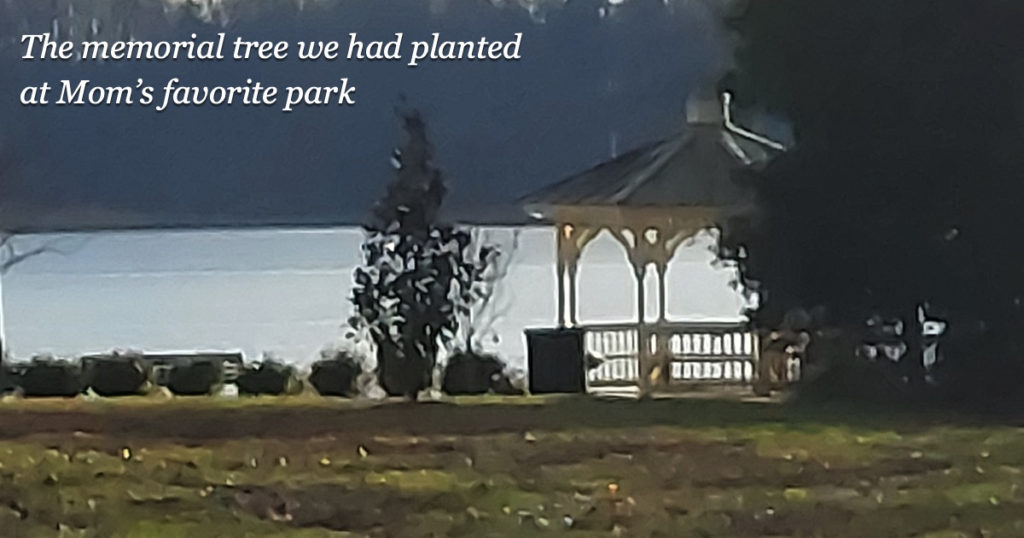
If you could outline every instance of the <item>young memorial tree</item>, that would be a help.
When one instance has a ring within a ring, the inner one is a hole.
[[[420,392],[430,386],[439,351],[446,348],[459,333],[459,320],[468,314],[485,267],[493,257],[491,249],[472,248],[472,234],[468,231],[439,221],[439,211],[447,191],[441,171],[432,162],[433,150],[427,138],[425,122],[416,112],[401,113],[405,138],[391,159],[396,173],[383,198],[376,204],[365,227],[367,234],[363,247],[363,265],[356,269],[352,301],[356,311],[353,321],[369,333],[377,349],[377,376],[382,387],[390,395],[415,399]]]

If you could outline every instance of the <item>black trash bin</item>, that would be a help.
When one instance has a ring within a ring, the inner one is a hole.
[[[583,330],[571,328],[552,328],[550,329],[530,329],[526,331],[529,375],[529,389],[532,394],[570,393],[586,393],[584,335]]]

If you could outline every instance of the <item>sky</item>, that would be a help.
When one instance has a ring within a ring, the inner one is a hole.
[[[401,102],[422,112],[450,188],[447,210],[459,220],[492,221],[521,216],[514,203],[518,197],[633,147],[674,134],[685,124],[684,103],[689,92],[727,61],[725,40],[716,18],[697,0],[635,0],[611,10],[599,0],[576,0],[538,16],[511,2],[503,7],[483,0],[351,0],[297,9],[292,2],[269,2],[274,7],[240,12],[226,19],[204,22],[153,1],[130,0],[136,8],[129,17],[134,38],[142,40],[181,39],[196,31],[201,38],[222,31],[250,39],[347,41],[350,31],[366,39],[387,39],[402,31],[408,40],[428,38],[434,31],[454,39],[507,39],[522,31],[521,60],[513,62],[445,62],[410,68],[401,63],[347,62],[104,62],[22,62],[19,34],[88,27],[95,16],[105,34],[112,35],[109,0],[10,0],[0,5],[0,47],[0,227],[45,229],[162,225],[332,224],[358,222],[392,177],[388,159],[399,138],[395,107]],[[235,85],[251,77],[283,86],[325,84],[347,76],[358,89],[355,107],[312,108],[283,115],[277,108],[175,108],[159,113],[147,108],[23,107],[17,100],[23,86],[74,78],[112,85],[143,78],[157,87],[174,75],[189,83]]]

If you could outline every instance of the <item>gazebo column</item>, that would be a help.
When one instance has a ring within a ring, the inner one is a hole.
[[[650,341],[651,330],[646,321],[646,282],[647,264],[640,260],[632,260],[636,285],[637,301],[637,329],[636,333],[637,343],[638,384],[641,398],[649,395],[652,388],[651,377],[652,371]]]
[[[569,298],[568,300],[569,314],[569,321],[572,326],[578,326],[578,319],[578,257],[568,265],[567,269],[569,289],[568,287]]]
[[[652,327],[646,322],[646,284],[647,266],[652,262],[650,247],[643,235],[639,233],[636,227],[627,226],[623,227],[608,228],[612,234],[627,252],[627,257],[633,270],[636,285],[637,317],[636,333],[638,376],[638,386],[641,397],[647,397],[653,389],[652,378],[654,371],[653,356],[651,346]]]
[[[560,327],[573,326],[578,325],[578,284],[579,262],[584,248],[596,235],[597,228],[567,223],[561,223],[558,229],[557,244],[558,270],[558,318]]]
[[[671,381],[672,355],[670,349],[670,340],[672,336],[662,328],[667,320],[667,273],[668,265],[681,245],[706,225],[703,221],[696,219],[685,219],[681,221],[671,217],[662,219],[653,224],[646,235],[648,255],[656,270],[658,281],[658,325],[659,329],[655,332],[655,350],[654,355],[658,373],[656,383],[666,387]]]
[[[566,273],[567,263],[565,253],[565,244],[566,240],[564,230],[567,225],[558,226],[556,254],[557,253],[556,267],[557,275],[556,281],[557,291],[557,322],[559,327],[564,327],[568,326],[566,312]]]
[[[664,325],[667,320],[667,284],[666,280],[667,262],[659,260],[655,265],[658,282],[658,329],[655,335],[655,357],[658,368],[657,380],[651,380],[658,385],[667,386],[671,379],[671,357],[669,353],[669,339],[671,335],[664,331]]]
[[[667,263],[662,263],[660,262],[656,264],[656,269],[658,281],[658,287],[659,315],[658,322],[664,322],[667,320],[667,284],[666,279],[667,267]]]

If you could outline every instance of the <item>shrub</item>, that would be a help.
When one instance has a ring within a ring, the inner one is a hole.
[[[906,384],[900,380],[893,366],[879,361],[874,362],[858,357],[848,357],[832,362],[815,377],[802,380],[797,386],[796,401],[801,403],[816,404],[832,402],[857,402],[867,404],[907,404],[911,399]]]
[[[1,345],[4,343],[0,340],[0,395],[14,392],[18,390],[18,384],[17,379],[20,375],[14,366],[10,363],[10,359],[5,348]]]
[[[491,393],[511,395],[522,394],[522,391],[516,388],[509,377],[505,372],[505,365],[499,358],[493,355],[468,352],[460,352],[450,356],[445,367],[442,382],[442,391],[450,395],[475,395]]]
[[[936,386],[934,399],[945,405],[950,405],[960,409],[1000,414],[1020,414],[1024,407],[1024,401],[1020,398],[1024,383],[1024,362],[1020,361],[1021,352],[1009,340],[983,335],[958,335],[954,332],[951,337],[939,343],[939,351],[945,358],[933,368],[932,375]]]
[[[327,396],[352,397],[358,393],[356,382],[362,372],[361,363],[351,355],[343,352],[335,352],[332,356],[323,358],[313,364],[309,378],[309,382],[321,396]]]
[[[96,394],[106,397],[115,397],[142,394],[145,390],[148,379],[148,373],[139,355],[134,354],[120,355],[116,353],[111,356],[91,359],[85,368],[88,385]]]
[[[293,394],[299,389],[299,383],[293,367],[275,360],[265,360],[261,363],[247,366],[241,373],[236,381],[239,393],[243,395],[274,395]]]
[[[16,391],[18,387],[17,374],[5,361],[0,364],[0,395],[6,394]]]
[[[74,397],[82,393],[85,388],[81,369],[78,364],[49,357],[35,357],[19,376],[18,382],[25,397]]]
[[[810,359],[804,368],[800,382],[796,385],[795,398],[797,402],[815,405],[830,402],[857,402],[867,404],[905,404],[911,400],[906,383],[901,378],[899,370],[895,364],[884,358],[872,360],[859,355],[856,350],[860,340],[854,336],[859,333],[837,331],[826,335],[820,335],[812,339],[808,352]]]
[[[434,357],[425,355],[419,351],[415,345],[408,345],[402,348],[387,340],[382,340],[377,347],[377,365],[378,382],[387,395],[393,397],[404,397],[411,400],[416,400],[419,392],[431,386],[431,375],[434,368]]]
[[[185,364],[180,364],[173,366],[170,372],[167,387],[175,396],[194,396],[211,394],[221,382],[222,376],[222,369],[219,364],[212,361],[195,361]]]
[[[528,385],[526,372],[520,369],[510,369],[506,367],[501,376],[492,387],[492,392],[501,395],[508,395],[521,396],[526,394]]]

